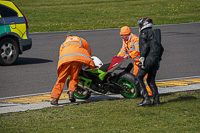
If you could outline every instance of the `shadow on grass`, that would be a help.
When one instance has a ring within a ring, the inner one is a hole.
[[[165,94],[160,94],[160,96],[169,96],[173,94],[174,93],[163,93]]]
[[[196,100],[198,98],[194,96],[180,96],[174,99],[169,100],[164,102],[161,101],[161,105],[162,104],[173,102],[179,102],[192,100]],[[160,97],[163,97],[172,95],[175,93],[167,93],[163,94],[160,94]]]
[[[118,100],[122,98],[116,97],[111,97],[103,95],[102,96],[92,97],[89,98],[84,100],[83,98],[81,101],[77,101],[73,103],[70,102],[58,104],[58,106],[61,105],[65,105],[72,104],[77,105],[86,103],[95,102],[106,100]]]
[[[167,102],[178,102],[183,101],[196,100],[197,98],[193,96],[183,96],[179,97],[175,99],[170,100]]]
[[[103,96],[93,97],[88,98],[90,99],[85,100],[77,101],[73,103],[70,102],[58,104],[58,106],[61,105],[66,105],[70,104],[77,105],[86,103],[95,102],[106,100],[118,100],[122,99],[118,97],[113,97],[107,96],[101,95]],[[182,96],[178,97],[174,99],[166,101],[163,102],[162,100],[160,104],[162,104],[160,105],[172,102],[179,102],[192,100],[196,100],[198,98],[194,96]],[[162,97],[173,95],[173,93],[167,93],[163,94],[160,94],[161,98]],[[142,101],[142,97],[141,96],[135,99],[141,99]],[[126,99],[125,97],[124,99]]]

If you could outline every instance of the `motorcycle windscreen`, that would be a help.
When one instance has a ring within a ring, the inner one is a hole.
[[[119,56],[114,56],[112,59],[111,63],[107,71],[108,72],[112,72],[119,67],[126,58]]]

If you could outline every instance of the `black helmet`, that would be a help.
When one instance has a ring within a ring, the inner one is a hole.
[[[153,26],[153,22],[152,19],[148,18],[142,18],[136,23],[139,25],[140,29],[140,31],[146,28],[148,28]]]

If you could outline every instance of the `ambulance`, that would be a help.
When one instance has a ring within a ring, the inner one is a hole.
[[[18,56],[24,52],[22,51],[25,51],[31,49],[32,43],[32,39],[28,34],[28,29],[29,27],[27,19],[17,6],[10,0],[0,0],[0,65],[10,65],[14,64],[17,60]]]

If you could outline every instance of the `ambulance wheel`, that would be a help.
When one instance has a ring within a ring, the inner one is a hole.
[[[11,65],[15,63],[19,55],[19,49],[18,44],[14,39],[10,38],[5,38],[1,40],[0,43],[0,64],[3,65]]]

